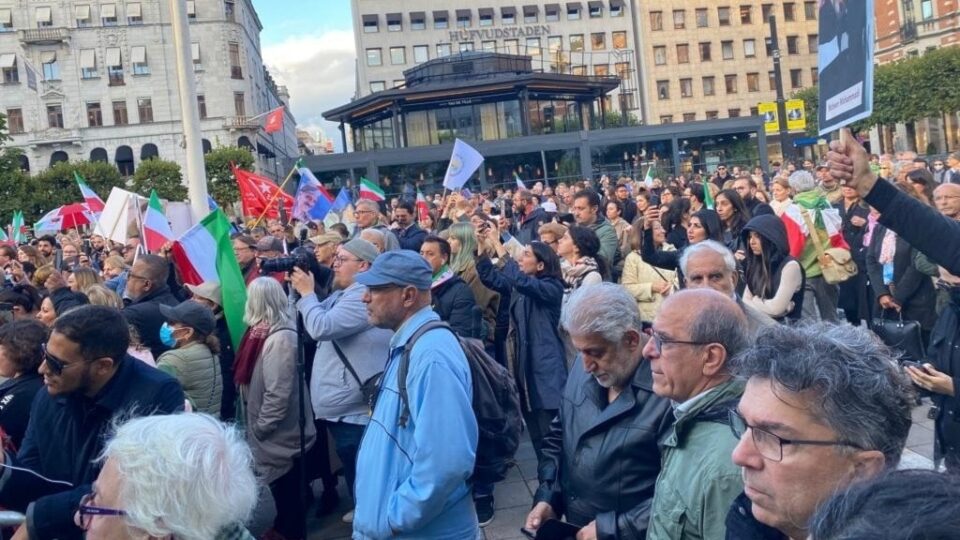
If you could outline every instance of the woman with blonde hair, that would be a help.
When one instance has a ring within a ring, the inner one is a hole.
[[[104,260],[102,266],[102,276],[104,280],[104,285],[118,294],[122,294],[125,290],[128,272],[124,261],[122,257],[115,255],[111,255]]]
[[[791,197],[792,193],[792,189],[787,179],[781,176],[774,179],[771,183],[770,188],[772,197],[769,203],[777,216],[781,216],[782,214],[793,202]]]
[[[620,283],[636,300],[643,321],[652,322],[662,301],[677,285],[676,271],[663,268],[656,267],[644,261],[641,254],[644,237],[644,228],[642,222],[638,222],[633,225],[631,233],[631,251],[625,258],[622,277]],[[652,239],[654,243],[660,246],[659,250],[667,252],[675,251],[674,246],[666,243],[666,233],[660,222],[655,220],[652,224]]]
[[[69,275],[67,279],[67,284],[73,292],[85,292],[87,288],[101,283],[100,277],[96,271],[90,268],[78,267],[73,270]]]
[[[28,262],[32,263],[38,269],[46,264],[46,260],[34,246],[28,245],[23,245],[18,248],[17,258],[21,263]]]
[[[123,303],[119,295],[101,283],[97,283],[89,286],[82,291],[86,294],[91,304],[112,307],[118,309],[123,309]]]
[[[451,254],[449,265],[450,270],[467,284],[472,292],[478,306],[482,310],[485,329],[484,342],[488,347],[492,347],[494,343],[498,314],[500,307],[500,294],[488,288],[481,282],[476,270],[476,255],[477,247],[476,232],[473,225],[469,222],[458,222],[450,226],[446,231],[446,238],[450,246]]]

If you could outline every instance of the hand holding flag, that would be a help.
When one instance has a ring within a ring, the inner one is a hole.
[[[484,159],[478,151],[459,139],[456,139],[451,157],[443,183],[444,188],[452,190],[458,190],[467,182],[472,175],[480,166]]]

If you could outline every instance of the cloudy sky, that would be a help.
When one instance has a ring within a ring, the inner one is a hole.
[[[333,140],[338,151],[342,151],[339,133],[335,124],[324,121],[321,113],[348,102],[355,92],[355,65],[356,57],[350,11],[350,0],[252,0],[264,27],[261,38],[263,60],[279,84],[286,85],[291,95],[291,107],[299,127],[314,132],[320,129]]]

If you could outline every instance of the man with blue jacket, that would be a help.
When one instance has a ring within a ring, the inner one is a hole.
[[[472,380],[467,360],[453,333],[445,329],[428,330],[417,339],[411,351],[405,379],[407,401],[401,399],[399,375],[405,345],[423,325],[440,319],[431,308],[431,268],[415,251],[400,250],[380,254],[369,270],[356,276],[356,281],[368,288],[364,296],[370,324],[396,332],[390,342],[390,351],[371,419],[362,441],[357,462],[356,497],[353,538],[357,540],[389,538],[445,539],[452,538],[470,540],[479,537],[479,527],[468,480],[474,468],[478,429],[472,406]]]
[[[74,524],[73,517],[83,497],[91,493],[91,484],[97,477],[101,464],[98,460],[114,423],[119,418],[170,413],[183,410],[184,394],[176,379],[127,355],[129,340],[128,323],[120,311],[109,307],[88,305],[71,310],[56,319],[50,338],[43,348],[44,361],[39,368],[45,387],[39,391],[34,399],[24,441],[16,457],[0,452],[0,463],[13,465],[20,469],[3,468],[0,474],[0,506],[26,513],[26,522],[13,538],[40,540],[57,538],[62,540],[82,538],[83,531]]]

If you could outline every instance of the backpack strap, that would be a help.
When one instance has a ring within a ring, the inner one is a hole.
[[[404,346],[398,371],[398,391],[401,401],[401,409],[398,424],[401,428],[406,427],[410,414],[408,397],[406,384],[406,380],[409,369],[410,356],[413,348],[418,339],[424,334],[432,330],[442,328],[448,330],[456,336],[452,329],[446,322],[438,320],[439,321],[430,321],[420,327],[408,340]]]

